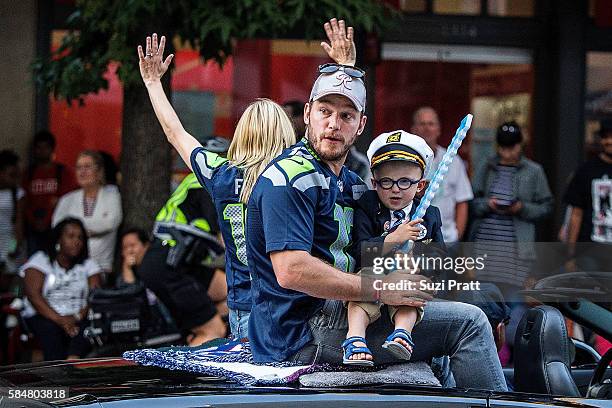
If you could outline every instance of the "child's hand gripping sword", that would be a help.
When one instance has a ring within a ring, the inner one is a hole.
[[[439,189],[444,177],[448,171],[449,167],[456,155],[471,126],[473,115],[468,113],[462,120],[437,169],[420,201],[419,205],[412,216],[411,220],[423,218],[427,210]],[[405,253],[409,253],[412,249],[414,245],[414,241],[408,240],[400,247],[399,252]]]

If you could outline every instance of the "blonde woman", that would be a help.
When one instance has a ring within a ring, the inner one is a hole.
[[[156,114],[168,139],[213,199],[218,216],[221,232],[226,248],[226,275],[228,290],[227,304],[230,311],[230,326],[234,337],[247,337],[247,321],[251,306],[250,293],[250,282],[246,252],[246,240],[244,227],[246,205],[251,191],[258,177],[273,158],[295,142],[296,138],[291,122],[282,108],[278,104],[266,99],[258,99],[247,107],[238,123],[226,158],[204,149],[198,141],[185,130],[162,89],[160,78],[167,69],[171,56],[162,64],[161,57],[165,40],[162,36],[158,54],[152,57],[144,57],[140,48],[140,70]],[[188,342],[192,345],[199,344],[209,337],[208,333],[201,333],[192,329],[196,336]],[[157,50],[157,37],[153,34],[153,45]],[[151,38],[147,38],[147,49],[151,49]]]

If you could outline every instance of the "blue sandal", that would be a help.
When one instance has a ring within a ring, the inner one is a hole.
[[[359,347],[354,345],[355,342],[362,342],[367,344],[365,338],[357,336],[353,336],[348,338],[342,343],[342,347],[344,352],[343,359],[343,364],[349,365],[366,366],[373,366],[374,364],[373,360],[359,359],[351,359],[352,355],[363,353],[368,354],[372,357],[372,353],[367,346],[363,347]]]
[[[387,337],[385,343],[381,346],[390,352],[394,356],[400,359],[405,360],[410,360],[413,351],[409,349],[400,343],[393,340],[397,338],[406,341],[413,349],[415,345],[412,339],[410,332],[404,329],[396,329]]]

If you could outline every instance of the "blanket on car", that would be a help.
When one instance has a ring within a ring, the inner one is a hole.
[[[334,366],[327,364],[301,365],[296,363],[280,362],[260,364],[253,361],[249,343],[235,340],[217,339],[197,347],[167,347],[156,349],[143,349],[125,352],[122,357],[142,365],[159,367],[174,370],[182,370],[200,374],[222,377],[244,385],[265,385],[288,384],[300,381],[302,385],[315,387],[391,383],[427,385],[439,386],[440,384],[426,363],[407,363],[394,365],[383,368],[377,367]],[[317,372],[316,376],[304,376]]]
[[[292,363],[276,363],[258,364],[254,363],[248,342],[243,342],[235,340],[218,339],[196,347],[167,347],[156,349],[143,349],[125,352],[123,358],[147,366],[155,366],[173,370],[182,370],[202,374],[226,378],[244,385],[261,385],[284,384],[296,381],[301,373],[313,372],[313,365],[299,365]]]

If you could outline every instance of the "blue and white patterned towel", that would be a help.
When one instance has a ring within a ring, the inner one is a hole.
[[[244,385],[260,385],[285,384],[297,381],[301,374],[319,371],[326,371],[331,369],[325,365],[300,365],[288,362],[259,364],[254,363],[248,342],[230,341],[218,339],[198,347],[168,347],[157,349],[143,349],[125,352],[123,358],[147,366],[155,366],[175,370],[181,370],[226,378]]]

